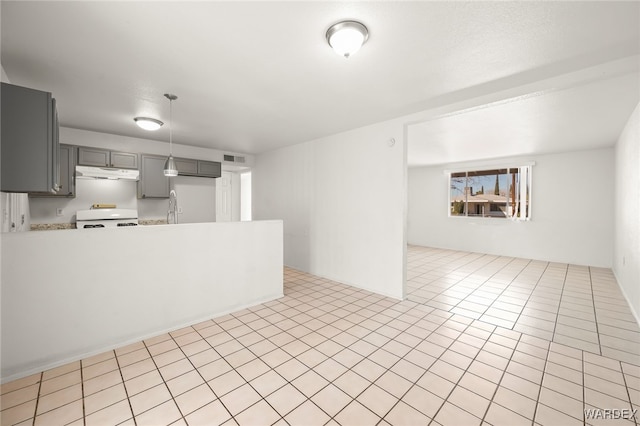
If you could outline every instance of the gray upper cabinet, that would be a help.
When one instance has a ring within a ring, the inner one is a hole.
[[[138,167],[138,154],[134,153],[120,152],[106,150],[97,148],[79,147],[78,150],[78,165],[89,166],[118,168],[137,169]]]
[[[138,168],[138,154],[134,153],[122,152],[116,152],[112,151],[110,156],[111,162],[111,167],[117,168],[136,169]]]
[[[7,192],[55,192],[60,185],[58,123],[55,100],[50,93],[9,84],[1,83],[1,110],[0,137],[2,142],[0,148],[1,167],[0,190]]]
[[[141,168],[140,179],[138,183],[138,198],[169,198],[169,178],[164,175],[164,165],[167,157],[143,154],[140,156],[141,162]]]
[[[179,175],[184,176],[207,177],[216,178],[221,176],[221,163],[217,162],[182,158],[175,158],[175,160]]]
[[[110,161],[110,151],[96,148],[78,147],[78,165],[88,166],[105,167],[109,167]]]
[[[61,144],[59,148],[60,156],[60,170],[59,189],[56,193],[45,192],[30,193],[30,197],[75,197],[75,176],[76,154],[77,150],[75,146]]]
[[[221,163],[219,162],[206,161],[198,160],[198,176],[200,176],[216,178],[221,176]]]
[[[175,158],[175,161],[179,175],[194,176],[198,174],[198,160],[179,158]]]

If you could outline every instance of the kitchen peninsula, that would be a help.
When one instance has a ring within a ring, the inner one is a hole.
[[[283,296],[283,221],[255,221],[130,227],[126,229],[102,229],[89,232],[74,231],[9,233],[2,236],[2,382],[8,381],[163,333]]]

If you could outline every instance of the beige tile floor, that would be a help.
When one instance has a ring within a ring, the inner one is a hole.
[[[408,251],[408,276],[407,295],[409,300],[454,313],[590,352],[637,364],[640,351],[640,329],[626,302],[610,269],[571,265],[448,250],[411,246]]]
[[[610,273],[606,270],[409,246],[409,300],[398,301],[290,269],[285,269],[285,298],[208,321],[2,385],[1,425],[44,425],[219,425],[428,425],[540,425],[603,424],[638,425],[630,413],[640,407],[640,365],[636,339],[638,331]],[[632,419],[585,419],[585,410],[610,409],[609,416],[621,415]],[[596,338],[567,329],[560,325],[595,333]]]

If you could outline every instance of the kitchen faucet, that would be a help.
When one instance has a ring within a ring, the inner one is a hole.
[[[178,224],[178,214],[177,195],[175,190],[171,190],[169,197],[169,206],[167,214],[167,224]]]

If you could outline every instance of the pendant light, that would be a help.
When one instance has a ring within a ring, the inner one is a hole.
[[[164,95],[170,102],[169,130],[170,134],[170,152],[169,156],[166,161],[164,167],[164,175],[170,177],[178,175],[178,171],[176,166],[175,161],[172,155],[172,102],[177,99],[177,96],[172,94],[166,94]]]

